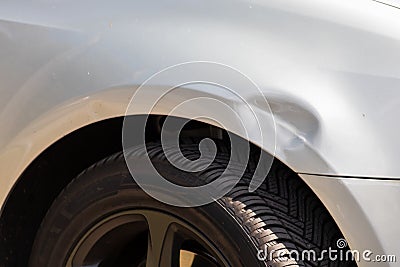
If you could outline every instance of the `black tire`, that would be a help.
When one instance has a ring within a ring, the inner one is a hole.
[[[203,246],[209,260],[235,266],[354,266],[352,262],[332,262],[326,259],[322,261],[297,261],[290,259],[288,253],[293,250],[301,252],[310,248],[319,252],[331,246],[335,249],[336,241],[342,236],[329,214],[314,195],[297,176],[279,163],[275,163],[263,185],[253,193],[249,193],[248,185],[252,170],[249,164],[243,178],[231,192],[219,201],[196,208],[178,208],[161,203],[148,196],[135,184],[128,170],[122,153],[118,153],[94,165],[75,178],[60,194],[49,210],[37,234],[32,250],[29,267],[52,267],[65,266],[77,245],[92,228],[105,218],[123,212],[135,210],[151,210],[178,219],[195,233],[199,234],[201,240],[192,247],[197,248]],[[205,171],[189,174],[175,168],[169,164],[159,143],[148,146],[148,152],[159,172],[165,174],[176,183],[184,183],[191,179],[195,181],[208,181],[218,178],[219,173],[223,172],[229,159],[229,155],[223,145],[219,144],[219,152],[215,161]],[[121,245],[113,247],[109,252],[101,252],[105,254],[110,253],[102,266],[136,266],[128,260],[122,262],[127,249]],[[131,239],[121,238],[121,242],[137,249],[146,255],[146,250],[140,242],[148,242],[140,233],[136,233]],[[197,158],[199,153],[196,145],[185,144],[180,146],[183,154],[189,158]],[[257,257],[258,251],[265,248],[276,251],[273,258],[260,261]],[[134,157],[141,158],[147,153],[141,150],[130,153]],[[174,264],[178,266],[175,258]]]

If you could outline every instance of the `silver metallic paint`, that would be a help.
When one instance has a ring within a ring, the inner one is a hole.
[[[133,90],[154,73],[174,64],[197,60],[217,62],[234,67],[250,77],[261,89],[269,101],[277,123],[277,137],[276,156],[294,170],[301,173],[366,177],[400,178],[400,166],[398,162],[400,128],[397,123],[400,112],[400,10],[369,0],[342,1],[280,0],[260,1],[156,1],[42,1],[0,1],[0,203],[3,203],[16,180],[33,159],[54,142],[71,132],[96,121],[123,115]],[[375,246],[383,250],[398,249],[393,242],[399,235],[399,230],[392,236],[380,229],[398,217],[396,212],[385,216],[386,220],[375,220],[372,216],[380,212],[366,214],[369,205],[383,203],[367,199],[357,186],[343,180],[336,195],[322,193],[330,178],[312,178],[303,175],[330,210],[352,245],[379,240]],[[341,208],[334,207],[347,191],[355,199],[350,199],[360,216],[341,218]],[[378,183],[382,190],[376,193],[378,199],[383,195],[396,199],[396,190],[391,188],[391,181]],[[186,97],[205,94],[224,99],[222,92],[199,91],[188,87]],[[165,114],[174,103],[174,95],[170,95],[154,112]],[[271,116],[266,108],[257,106],[257,100],[247,95],[246,100],[265,117]],[[355,235],[354,220],[366,220],[371,227],[360,227]],[[265,141],[263,149],[272,152],[274,148]],[[366,238],[367,229],[372,229],[375,236]],[[150,93],[161,85],[148,87]],[[367,179],[356,182],[369,185]],[[170,86],[167,80],[162,86]]]

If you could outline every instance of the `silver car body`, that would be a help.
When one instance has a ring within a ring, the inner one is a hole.
[[[275,156],[300,175],[314,191],[328,209],[344,234],[352,249],[368,249],[377,254],[400,254],[400,228],[396,226],[400,216],[400,166],[399,162],[400,134],[398,119],[400,111],[400,18],[399,1],[394,0],[383,3],[370,0],[338,1],[314,1],[310,0],[196,1],[56,1],[44,0],[31,2],[15,1],[1,1],[0,9],[0,203],[4,205],[11,189],[25,169],[44,150],[67,134],[97,121],[123,116],[134,90],[153,74],[167,67],[185,62],[198,61],[216,62],[236,68],[253,80],[267,98],[275,118],[277,135],[276,148],[269,141],[250,140]],[[229,102],[229,96],[219,91],[189,87],[183,96],[172,92],[152,112],[166,115],[178,97],[211,96]],[[253,96],[244,94],[246,99],[261,116],[271,117],[269,110],[258,106]],[[182,118],[205,107],[195,107],[181,112]],[[149,93],[158,91],[160,84],[146,84]],[[362,261],[359,266],[376,266],[378,263]],[[395,266],[394,263],[381,263],[382,266]],[[171,86],[168,80],[161,86]],[[245,120],[251,129],[253,122]]]

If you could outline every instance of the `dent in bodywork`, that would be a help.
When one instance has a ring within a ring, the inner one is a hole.
[[[271,111],[273,112],[276,123],[277,149],[277,156],[283,158],[289,165],[298,163],[306,169],[316,165],[320,168],[316,171],[324,173],[334,171],[313,146],[319,141],[320,135],[320,121],[322,120],[315,108],[305,101],[288,93],[288,94],[279,93],[279,90],[274,90],[270,93],[268,93],[266,97],[270,106]]]

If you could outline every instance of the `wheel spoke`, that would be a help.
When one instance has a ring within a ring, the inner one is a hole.
[[[158,212],[146,211],[142,214],[146,217],[149,229],[148,245],[146,267],[179,267],[179,259],[180,247],[184,239],[179,234],[179,228],[173,218]]]
[[[204,239],[200,237],[198,233],[183,221],[175,217],[159,211],[149,210],[138,210],[132,211],[117,213],[99,222],[83,236],[71,253],[65,266],[121,266],[121,263],[131,266],[162,267],[226,266],[219,263],[220,256],[212,253]]]

